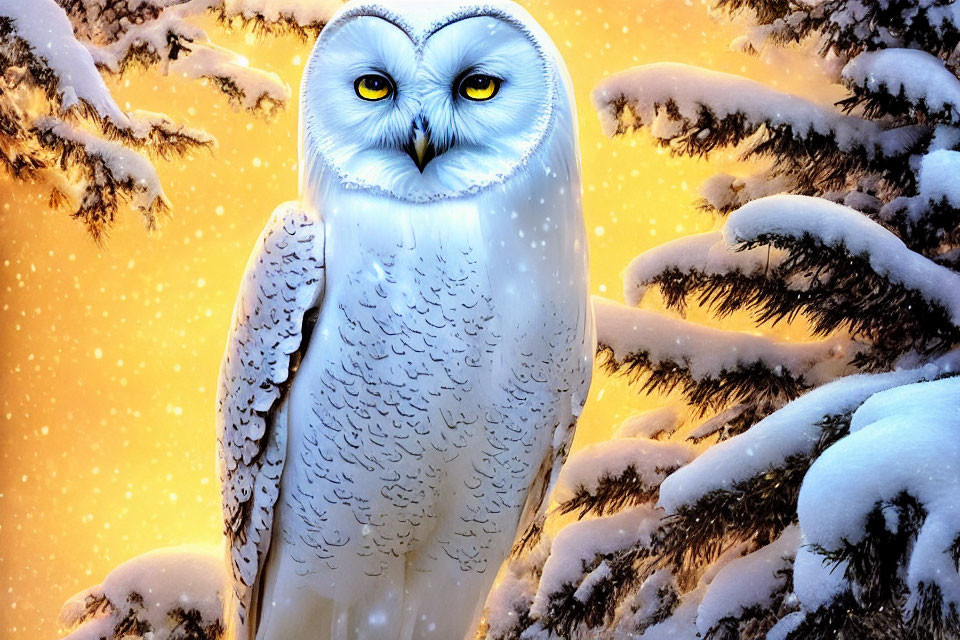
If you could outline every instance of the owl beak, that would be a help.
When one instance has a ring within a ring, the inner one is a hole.
[[[414,161],[419,171],[423,173],[427,164],[436,157],[436,150],[429,137],[427,122],[421,117],[414,119],[410,141],[406,145],[406,150]]]

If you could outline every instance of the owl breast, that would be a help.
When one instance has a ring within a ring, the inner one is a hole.
[[[281,534],[307,570],[318,561],[328,568],[367,562],[366,574],[376,574],[380,557],[395,557],[420,548],[428,541],[467,571],[495,571],[512,536],[530,485],[548,453],[555,428],[571,421],[571,390],[583,373],[582,297],[558,288],[556,295],[518,296],[515,285],[474,218],[463,218],[462,224],[400,217],[378,229],[351,224],[328,230],[328,286],[304,361],[291,389],[289,404],[289,446],[280,507]]]

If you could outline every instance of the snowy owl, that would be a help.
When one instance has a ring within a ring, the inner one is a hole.
[[[437,0],[411,2],[350,2],[327,24],[308,59],[301,91],[299,200],[277,209],[253,251],[240,291],[221,373],[218,395],[218,441],[224,517],[233,590],[230,616],[238,640],[456,640],[470,636],[482,616],[484,597],[516,539],[540,520],[588,391],[594,350],[593,318],[589,303],[576,121],[570,82],[560,55],[543,30],[517,5],[501,0],[476,5]]]

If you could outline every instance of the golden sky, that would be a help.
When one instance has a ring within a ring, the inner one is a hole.
[[[218,367],[241,273],[253,243],[274,207],[297,196],[295,101],[274,121],[266,122],[235,111],[213,89],[175,78],[132,77],[114,86],[120,106],[160,111],[212,133],[220,141],[217,151],[158,165],[174,214],[157,234],[147,234],[134,213],[127,214],[101,249],[68,216],[46,212],[35,188],[16,185],[0,175],[0,371],[0,638],[55,638],[58,606],[75,592],[99,581],[116,564],[157,547],[187,543],[217,543],[220,535],[219,496],[215,466],[214,403]],[[815,78],[790,74],[790,63],[752,58],[728,49],[737,27],[710,18],[705,3],[679,0],[531,0],[524,3],[555,40],[566,59],[576,87],[583,157],[586,223],[592,249],[592,292],[621,300],[619,274],[633,256],[657,244],[688,233],[710,230],[715,222],[693,208],[699,183],[725,164],[672,158],[643,137],[613,141],[603,138],[588,99],[590,89],[606,74],[648,62],[677,61],[744,75],[796,92],[807,93]],[[576,446],[607,437],[623,418],[659,401],[637,397],[622,382],[597,375]],[[246,55],[252,64],[278,72],[296,91],[309,46],[288,38],[253,42],[242,33],[214,38]]]

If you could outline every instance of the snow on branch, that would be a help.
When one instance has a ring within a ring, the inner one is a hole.
[[[116,126],[124,126],[126,118],[111,96],[88,51],[73,35],[73,27],[63,10],[52,0],[0,0],[0,67],[29,74],[33,83],[56,101],[61,112],[75,108],[84,108],[102,118],[112,120]]]
[[[204,30],[189,21],[191,17],[214,8],[209,0],[193,0],[171,6],[164,2],[162,8],[158,7],[155,17],[140,24],[128,26],[107,44],[88,43],[87,47],[92,53],[98,67],[116,75],[134,67],[142,68],[163,65],[166,71],[194,79],[208,79],[232,101],[247,110],[269,114],[285,105],[291,96],[290,88],[274,73],[251,68],[244,57],[213,44]]]
[[[775,541],[745,556],[732,560],[719,570],[708,586],[698,607],[696,624],[702,638],[738,638],[740,629],[752,619],[768,615],[768,611],[789,596],[793,561],[801,541],[800,527],[792,525],[785,529]]]
[[[130,203],[143,212],[149,227],[156,224],[157,214],[167,209],[152,166],[147,166],[133,150],[165,159],[215,145],[211,136],[173,122],[161,114],[142,112],[124,113],[111,96],[102,76],[120,74],[132,69],[176,74],[214,85],[238,107],[257,114],[271,115],[290,101],[291,89],[275,74],[252,68],[244,57],[214,44],[195,19],[210,12],[226,25],[250,26],[260,34],[291,33],[304,38],[316,35],[342,3],[334,0],[136,0],[0,0],[0,116],[0,166],[16,180],[36,182],[50,189],[50,206],[70,209],[98,240],[104,237],[121,204]]]
[[[255,31],[262,34],[291,33],[303,39],[317,36],[333,15],[343,4],[343,0],[224,0],[215,3],[214,11],[218,13],[220,19],[228,22],[239,21],[246,26],[252,26]]]
[[[874,274],[919,294],[932,306],[941,308],[950,323],[960,327],[960,275],[935,263],[908,249],[896,235],[854,210],[819,198],[791,195],[769,197],[749,203],[731,215],[723,229],[724,237],[728,245],[752,248],[762,244],[770,244],[784,248],[795,241],[807,238],[824,247],[842,247],[849,255],[862,257]]]
[[[571,456],[563,466],[552,499],[560,503],[560,513],[579,511],[580,518],[589,513],[603,515],[619,511],[623,508],[657,500],[659,486],[665,477],[693,459],[694,450],[684,443],[636,438],[626,438],[606,441],[591,445]]]
[[[927,153],[920,158],[916,195],[896,197],[879,209],[879,219],[908,243],[909,248],[929,258],[935,258],[946,252],[960,248],[960,182],[956,179],[960,168],[960,152],[932,144]],[[949,130],[948,138],[960,137],[960,132],[951,127],[941,126],[940,131]],[[955,144],[947,141],[948,146]]]
[[[840,114],[831,108],[821,106],[795,95],[787,94],[739,76],[701,69],[677,63],[659,63],[637,67],[612,75],[597,86],[592,93],[593,104],[599,113],[606,135],[624,135],[645,125],[662,144],[668,144],[677,151],[689,155],[707,154],[716,147],[739,144],[762,128],[776,133],[800,146],[815,140],[829,140],[845,152],[863,148],[870,154],[892,155],[902,150],[885,142],[880,127],[871,121]]]
[[[874,118],[890,114],[911,117],[921,116],[925,121],[952,124],[960,123],[960,81],[944,64],[942,60],[922,50],[888,48],[882,50],[863,52],[845,66],[841,74],[844,82],[854,95],[841,103],[847,110],[860,106],[867,117]]]
[[[850,560],[846,577],[866,590],[874,579],[868,572],[884,565],[874,555],[898,558],[905,554],[907,598],[903,604],[905,618],[921,629],[946,627],[960,632],[960,577],[957,560],[960,553],[960,465],[960,378],[952,377],[890,389],[872,397],[855,413],[851,423],[851,434],[826,450],[810,468],[798,498],[798,516],[807,542],[819,553],[834,559]],[[916,537],[912,545],[894,549],[884,545],[897,545],[897,534]]]
[[[823,423],[837,417],[849,416],[871,395],[893,387],[935,377],[940,371],[932,365],[924,368],[877,374],[862,374],[844,377],[810,391],[762,420],[746,432],[710,447],[692,462],[668,476],[660,486],[660,505],[670,514],[676,513],[680,508],[693,505],[715,491],[735,492],[737,486],[774,469],[782,468],[793,457],[811,458],[821,439]]]
[[[544,565],[538,588],[530,610],[531,617],[542,622],[549,621],[549,629],[563,637],[572,637],[574,629],[581,624],[596,626],[605,618],[605,602],[612,590],[627,586],[616,580],[608,560],[616,553],[632,549],[648,547],[655,532],[662,512],[649,506],[637,506],[612,515],[575,522],[563,528],[554,538],[549,555]]]
[[[224,640],[225,636],[221,605],[225,582],[223,557],[216,551],[189,547],[179,547],[154,551],[135,558],[114,569],[101,584],[76,594],[62,608],[58,620],[64,640]]]
[[[55,118],[46,117],[35,120],[34,127],[40,145],[61,159],[62,166],[74,170],[79,174],[83,187],[78,210],[75,214],[87,227],[94,238],[99,238],[103,232],[114,221],[120,202],[128,201],[142,213],[148,228],[155,228],[159,214],[168,211],[169,205],[164,195],[155,169],[146,157],[120,144],[103,139]]]
[[[780,2],[770,3],[782,7],[782,12],[775,20],[778,27],[778,43],[784,44],[799,42],[809,37],[815,38],[821,56],[831,55],[843,59],[863,51],[887,48],[916,48],[925,50],[946,59],[950,57],[960,42],[960,12],[953,1],[931,2],[869,0],[853,3],[848,0],[802,0],[794,3]]]
[[[683,566],[687,558],[712,557],[732,540],[746,540],[758,535],[775,537],[795,519],[798,492],[811,462],[824,449],[847,433],[851,414],[867,397],[879,391],[940,375],[938,367],[929,364],[926,368],[871,375],[853,375],[818,387],[762,419],[745,432],[711,446],[690,463],[667,477],[660,486],[659,505],[670,515],[668,528],[673,532],[664,537],[663,552],[675,566]]]
[[[645,127],[657,142],[675,153],[694,156],[707,155],[718,147],[740,147],[743,159],[773,158],[782,175],[790,175],[795,189],[811,193],[840,189],[857,177],[879,173],[898,188],[912,148],[931,133],[929,128],[912,124],[888,129],[874,121],[840,113],[832,106],[822,106],[800,97],[777,91],[757,82],[736,76],[673,63],[660,63],[638,67],[612,75],[594,89],[592,99],[606,133],[611,136],[624,135]]]
[[[734,251],[726,243],[721,232],[709,232],[686,236],[654,247],[631,261],[623,275],[625,300],[628,305],[639,306],[650,286],[659,285],[669,307],[684,311],[686,294],[697,285],[685,281],[691,278],[705,280],[711,276],[722,276],[732,279],[740,279],[762,276],[779,264],[784,252],[761,247],[744,251]],[[679,288],[672,285],[682,282],[687,286]]]
[[[655,312],[632,308],[596,297],[594,305],[597,323],[599,349],[606,355],[606,369],[645,379],[641,390],[671,391],[678,388],[691,403],[703,410],[717,409],[732,403],[749,400],[773,404],[781,404],[823,379],[816,365],[826,360],[839,359],[844,353],[837,341],[806,343],[778,342],[762,336],[721,330],[666,316]]]

